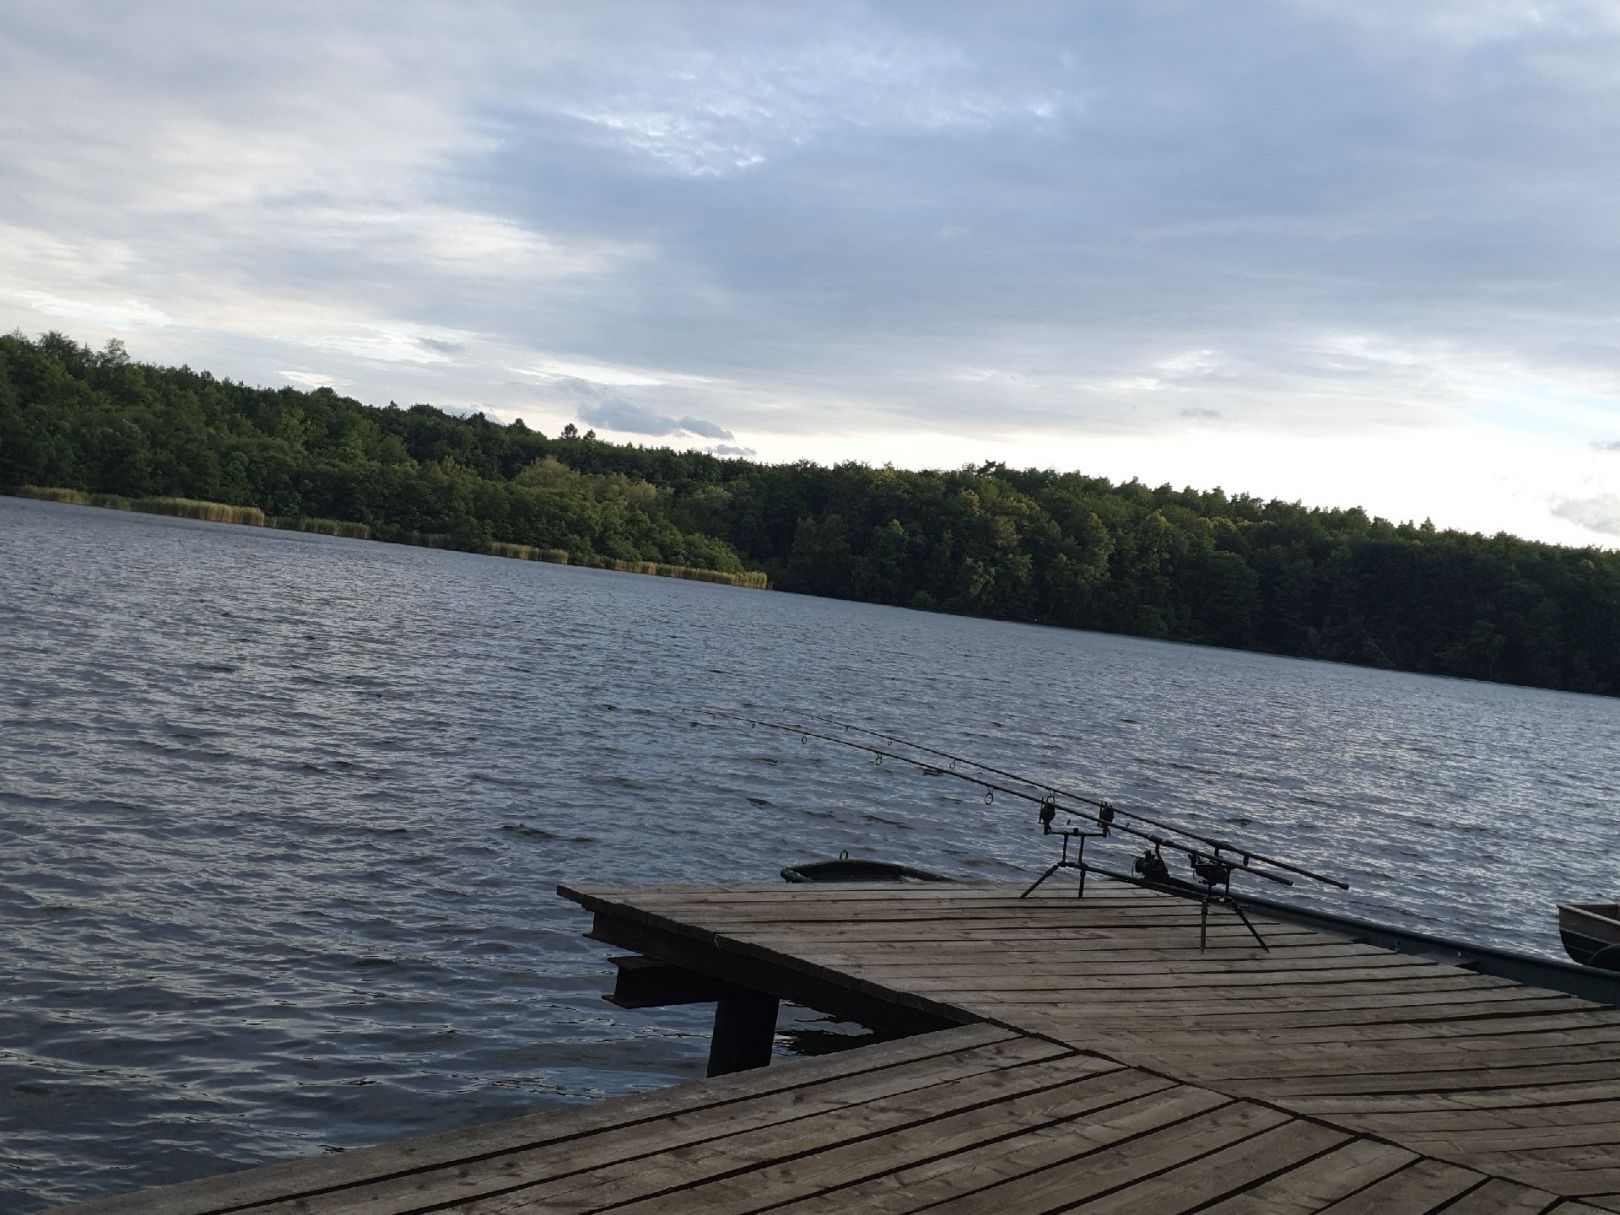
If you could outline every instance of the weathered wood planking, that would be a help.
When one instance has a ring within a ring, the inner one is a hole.
[[[566,892],[602,917],[644,918],[673,934],[705,933],[719,954],[769,950],[896,1000],[919,999],[1242,1098],[1319,1120],[1347,1133],[1380,1136],[1433,1162],[1401,1182],[1402,1201],[1424,1201],[1461,1177],[1511,1179],[1550,1194],[1611,1206],[1620,1181],[1614,1101],[1620,1101],[1620,1011],[1569,996],[1382,949],[1301,926],[1262,923],[1271,951],[1260,950],[1231,916],[1211,910],[1209,951],[1196,950],[1200,913],[1194,904],[1143,891],[1093,882],[1083,900],[1051,885],[1023,901],[1008,887],[911,888],[890,897],[874,886],[829,891],[776,888]],[[1479,1208],[1498,1188],[1472,1195],[1466,1186],[1434,1200]]]
[[[722,981],[913,1029],[958,1025],[895,1042],[483,1127],[247,1172],[75,1208],[82,1215],[397,1215],[434,1209],[496,1215],[572,1212],[935,1211],[1281,1215],[1427,1212],[1580,1215],[1620,1211],[1620,1011],[1292,925],[1265,924],[1268,952],[1226,913],[1211,912],[1209,951],[1199,951],[1197,907],[1162,895],[1093,882],[1084,900],[1053,882],[1025,901],[1009,886],[795,888],[781,885],[564,891],[596,914],[593,936]]]
[[[395,1215],[452,1209],[472,1215],[534,1215],[541,1212],[752,1212],[762,1209],[910,1211],[941,1204],[1002,1214],[1086,1201],[1085,1210],[1178,1212],[1264,1184],[1277,1194],[1337,1196],[1404,1166],[1414,1155],[1262,1104],[1240,1101],[1039,1039],[968,1026],[821,1060],[803,1061],[554,1115],[250,1172],[78,1208],[80,1215],[224,1215]],[[1324,1175],[1320,1158],[1336,1152],[1334,1168]]]
[[[767,1125],[773,1117],[809,1115],[866,1096],[903,1092],[943,1075],[959,1077],[977,1070],[1068,1057],[1090,1058],[1056,1044],[987,1025],[973,1025],[708,1081],[690,1082],[644,1094],[558,1110],[464,1130],[415,1138],[368,1149],[289,1162],[72,1207],[85,1215],[124,1215],[129,1212],[200,1215],[298,1200],[308,1211],[364,1199],[359,1187],[414,1186],[438,1175],[456,1176],[488,1161],[499,1171],[514,1157],[554,1148],[570,1162],[604,1136],[669,1136],[672,1124],[678,1136],[694,1123]],[[693,1140],[664,1140],[666,1148],[702,1140],[701,1129]]]

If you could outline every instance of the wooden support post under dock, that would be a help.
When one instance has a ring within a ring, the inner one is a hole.
[[[775,995],[735,987],[718,998],[706,1075],[713,1077],[765,1066],[770,1063],[774,1041],[779,1001]]]
[[[720,1054],[758,1057],[766,1004],[784,997],[849,1016],[856,1007],[912,1027],[913,1037],[504,1122],[140,1193],[79,1208],[81,1215],[394,1215],[440,1209],[487,1215],[574,1211],[808,1214],[855,1211],[1077,1212],[1082,1215],[1601,1215],[1620,1211],[1620,1008],[1257,915],[1268,953],[1237,922],[1210,916],[1208,951],[1199,951],[1199,907],[1158,893],[1094,883],[1082,900],[1062,888],[1020,901],[1017,886],[885,887],[730,887],[564,890],[595,915],[594,936],[701,978],[679,978],[689,994],[711,981],[764,994],[730,1012],[745,1029]]]
[[[611,957],[616,970],[614,991],[606,998],[620,1008],[635,1009],[708,1002],[716,1004],[707,1073],[710,1078],[770,1064],[780,1000],[775,995],[729,984],[699,972],[639,955]]]

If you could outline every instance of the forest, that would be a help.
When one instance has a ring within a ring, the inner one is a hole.
[[[1357,508],[1319,509],[1282,501],[987,463],[957,470],[911,471],[855,463],[770,465],[694,452],[606,442],[568,427],[557,437],[474,413],[463,417],[426,405],[371,407],[328,390],[261,389],[198,371],[136,363],[116,341],[97,352],[57,332],[33,338],[0,336],[0,492],[42,487],[135,499],[185,498],[255,510],[291,524],[487,553],[541,553],[583,564],[703,571],[784,591],[1469,678],[1613,695],[1620,692],[1620,554],[1389,522]]]

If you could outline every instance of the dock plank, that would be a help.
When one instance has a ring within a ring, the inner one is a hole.
[[[1054,1162],[1034,1170],[1023,1170],[1016,1161],[1011,1166],[1020,1171],[936,1204],[930,1210],[957,1215],[1003,1215],[1066,1208],[1148,1179],[1181,1164],[1201,1158],[1294,1120],[1282,1112],[1247,1103],[1232,1103],[1211,1112],[1129,1140],[1129,1150],[1100,1154],[1088,1153],[1083,1168],[1068,1160]]]
[[[1378,1181],[1411,1164],[1417,1157],[1413,1151],[1370,1139],[1358,1138],[1223,1200],[1206,1209],[1203,1215],[1309,1215]]]
[[[910,1212],[980,1189],[989,1184],[1056,1166],[1082,1167],[1085,1156],[1167,1126],[1176,1125],[1231,1103],[1227,1097],[1191,1086],[1169,1085],[1165,1090],[1077,1118],[986,1141],[980,1146],[827,1188],[781,1209],[776,1215],[798,1215],[826,1211]]]
[[[1439,1160],[1421,1159],[1341,1200],[1323,1208],[1323,1215],[1426,1215],[1487,1181],[1485,1175]]]
[[[1078,994],[1087,1001],[1099,1003],[1143,998],[1185,998],[1214,1002],[1295,993],[1327,996],[1382,992],[1395,993],[1485,989],[1511,987],[1510,981],[1467,974],[1436,974],[1426,970],[1395,967],[1382,970],[1340,968],[1308,970],[1231,971],[1217,974],[1162,973],[1155,975],[1120,975],[1056,967],[1025,968],[1004,960],[964,966],[919,968],[882,974],[885,980],[919,992],[1031,992],[1054,991]]]
[[[1031,1067],[1022,1074],[1000,1073],[967,1077],[910,1093],[847,1105],[812,1118],[800,1119],[787,1128],[736,1127],[726,1136],[703,1142],[700,1149],[683,1146],[603,1165],[556,1181],[526,1187],[504,1196],[464,1204],[466,1215],[533,1215],[657,1202],[663,1207],[708,1211],[710,1204],[706,1197],[716,1185],[758,1174],[776,1164],[862,1146],[869,1152],[876,1141],[907,1129],[933,1125],[950,1115],[968,1113],[983,1121],[995,1121],[1011,1098],[1068,1082],[1059,1071]],[[845,1154],[858,1160],[866,1153],[859,1150]]]
[[[709,1167],[758,1152],[772,1152],[797,1141],[815,1142],[833,1126],[876,1125],[966,1100],[997,1100],[1121,1068],[1098,1058],[1068,1053],[1036,1039],[1021,1038],[854,1076],[838,1077],[824,1085],[762,1095],[724,1107],[709,1106],[647,1122],[609,1127],[565,1142],[506,1153],[480,1170],[479,1191],[487,1197],[495,1177],[501,1191],[523,1195],[526,1202],[574,1203],[580,1194],[633,1182],[644,1185],[659,1175],[660,1162],[700,1159]],[[254,1208],[255,1215],[391,1215],[465,1199],[469,1174],[462,1168],[443,1168],[361,1186],[291,1204]]]
[[[1444,1209],[1447,1215],[1539,1215],[1559,1201],[1556,1196],[1546,1191],[1504,1180],[1494,1178],[1469,1191]]]
[[[1199,1209],[1210,1202],[1228,1197],[1348,1142],[1348,1136],[1323,1125],[1300,1120],[1293,1120],[1241,1142],[1068,1209],[1079,1215],[1130,1215],[1147,1210],[1169,1215]]]
[[[870,1046],[861,1050],[732,1075],[719,1080],[698,1080],[589,1105],[558,1108],[510,1120],[411,1138],[360,1150],[279,1163],[74,1206],[75,1215],[124,1215],[160,1211],[168,1215],[204,1215],[330,1191],[434,1168],[451,1167],[548,1144],[565,1143],[584,1136],[625,1126],[640,1126],[691,1111],[717,1109],[768,1094],[791,1095],[845,1078],[878,1074],[966,1051],[1021,1041],[1022,1036],[996,1027],[973,1025]]]
[[[946,1161],[959,1168],[970,1152],[1005,1153],[1036,1142],[1062,1139],[1064,1155],[1071,1160],[1079,1142],[1095,1150],[1129,1136],[1132,1128],[1166,1124],[1197,1115],[1225,1102],[1217,1093],[1181,1086],[1137,1072],[1110,1073],[1111,1091],[1104,1091],[1100,1081],[1045,1091],[1038,1095],[945,1116],[870,1139],[860,1139],[826,1151],[802,1155],[717,1181],[705,1181],[680,1193],[681,1204],[710,1215],[737,1215],[757,1209],[760,1193],[769,1193],[773,1202],[839,1194],[840,1205],[849,1203],[860,1185],[904,1171],[913,1179],[907,1186],[909,1202],[917,1199],[916,1175],[928,1165]],[[620,1207],[624,1215],[639,1215],[666,1208],[662,1198]],[[1150,1094],[1138,1091],[1156,1082],[1159,1087]]]

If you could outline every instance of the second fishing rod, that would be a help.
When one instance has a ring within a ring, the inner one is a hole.
[[[1051,790],[1040,796],[952,769],[944,768],[917,758],[825,732],[798,723],[770,721],[720,709],[702,709],[705,714],[836,744],[871,754],[880,762],[887,759],[907,764],[929,773],[949,775],[984,789],[989,795],[1000,794],[1033,803],[1041,807],[1041,820],[1044,827],[1050,827],[1052,815],[1059,812],[1091,821],[1100,827],[1147,841],[1156,849],[1169,848],[1195,859],[1208,859],[1281,885],[1293,886],[1291,879],[1251,866],[1250,860],[1268,863],[1258,856],[1227,844],[1213,844],[1203,847],[1168,838],[1116,821],[1114,808],[1106,803],[1090,803],[1097,809],[1083,810],[1059,804],[1057,792]],[[1333,879],[1307,874],[1317,880],[1343,885]]]
[[[1018,782],[1096,808],[1099,812],[1106,808],[1115,816],[1122,816],[1199,842],[1213,849],[1219,850],[1340,889],[1350,889],[1345,882],[1263,854],[1155,818],[1135,810],[1128,810],[1104,801],[1067,791],[1047,783],[897,736],[821,714],[809,713],[809,717],[840,729],[873,737]]]

